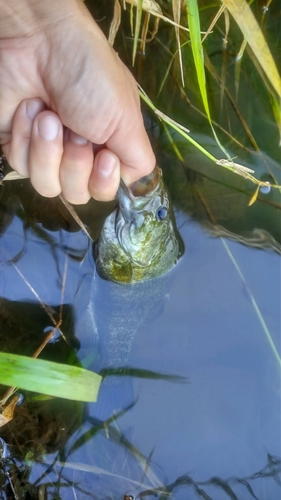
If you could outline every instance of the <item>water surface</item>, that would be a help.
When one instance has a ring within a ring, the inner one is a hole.
[[[148,290],[144,289],[136,301],[135,293],[102,280],[96,275],[91,246],[85,234],[73,228],[49,230],[50,222],[40,223],[40,215],[26,219],[26,210],[20,202],[1,233],[1,281],[0,285],[2,320],[13,327],[15,351],[27,350],[42,338],[50,322],[33,290],[37,292],[42,302],[52,306],[55,315],[59,314],[63,276],[67,258],[66,285],[62,301],[64,305],[62,330],[72,339],[66,353],[61,339],[48,347],[46,357],[63,361],[68,360],[70,348],[89,369],[131,367],[131,375],[110,375],[103,380],[97,403],[82,405],[60,401],[40,403],[40,408],[26,396],[25,403],[18,410],[18,419],[0,430],[0,436],[6,441],[10,458],[17,457],[18,465],[25,470],[24,478],[35,499],[45,488],[45,498],[69,498],[122,499],[125,494],[140,498],[167,498],[169,491],[174,499],[242,499],[274,500],[280,496],[280,451],[280,256],[277,250],[255,248],[239,242],[210,234],[198,220],[180,208],[176,209],[177,223],[185,244],[185,255],[160,286],[151,283],[152,294],[147,302]],[[28,434],[19,436],[19,421],[23,427],[33,414],[38,417]],[[9,484],[2,475],[2,498],[8,498]],[[9,343],[3,333],[2,343],[5,349]],[[14,318],[6,320],[12,310]],[[29,323],[24,316],[28,309]],[[33,328],[30,332],[30,315]]]

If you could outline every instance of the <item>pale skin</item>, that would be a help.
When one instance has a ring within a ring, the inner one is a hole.
[[[29,177],[35,189],[43,196],[52,197],[62,194],[72,204],[84,204],[92,197],[101,201],[109,201],[115,197],[121,176],[127,185],[150,173],[155,165],[155,158],[143,124],[137,87],[134,79],[107,41],[81,0],[49,0],[45,2],[34,0],[0,0],[0,143],[10,165],[21,174]]]

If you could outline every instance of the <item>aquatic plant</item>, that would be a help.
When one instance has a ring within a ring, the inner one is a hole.
[[[256,138],[255,107],[261,107],[265,120],[275,122],[274,135],[276,141],[280,140],[281,124],[280,100],[281,94],[281,80],[277,69],[280,50],[280,6],[273,0],[260,7],[259,3],[242,0],[227,0],[212,3],[201,0],[170,1],[140,0],[127,0],[123,2],[115,0],[113,17],[109,31],[109,39],[119,52],[125,39],[125,54],[131,53],[135,75],[140,86],[140,95],[163,125],[165,124],[176,154],[181,157],[180,147],[169,133],[171,127],[218,165],[244,177],[258,186],[249,204],[255,203],[260,187],[267,187],[271,183],[256,178],[252,169],[231,157],[225,144],[225,139],[239,145],[243,149],[250,147],[260,155],[261,145]],[[193,111],[205,119],[222,153],[222,158],[216,158],[197,141],[189,130],[194,115]],[[256,103],[246,102],[246,111],[241,100],[246,91],[255,95]],[[271,184],[280,189],[280,183],[275,179]],[[121,6],[129,12],[123,13]],[[126,26],[130,18],[130,29]]]

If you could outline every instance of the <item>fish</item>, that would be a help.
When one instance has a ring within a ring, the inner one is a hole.
[[[118,204],[116,208],[106,219],[97,242],[94,248],[97,273],[104,279],[119,283],[128,283],[132,284],[156,278],[168,272],[177,262],[183,253],[183,243],[177,229],[171,200],[163,179],[162,171],[157,165],[151,174],[128,186],[121,180],[117,195]]]
[[[106,218],[96,245],[95,262],[95,274],[86,274],[74,302],[76,312],[75,332],[80,341],[80,353],[82,365],[86,359],[91,369],[99,373],[109,373],[113,376],[104,376],[97,405],[95,409],[100,419],[108,418],[112,413],[126,407],[134,402],[135,396],[133,388],[132,377],[120,377],[121,372],[132,366],[131,353],[137,337],[150,322],[162,313],[178,268],[176,264],[183,253],[183,243],[177,229],[171,201],[160,168],[156,167],[152,173],[128,187],[121,181],[117,196],[118,204],[114,211]]]

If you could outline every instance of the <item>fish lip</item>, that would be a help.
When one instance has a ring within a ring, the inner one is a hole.
[[[145,176],[131,184],[130,183],[129,189],[133,196],[136,198],[146,197],[152,195],[157,189],[159,185],[162,178],[162,173],[161,169],[156,165],[151,173]]]
[[[117,197],[119,205],[118,210],[122,215],[123,219],[127,222],[131,222],[135,219],[134,214],[134,205],[133,207],[134,201],[133,196],[129,189],[126,185],[122,179],[120,179],[120,184],[117,193]]]
[[[119,193],[123,191],[132,201],[143,198],[152,197],[154,193],[158,188],[160,184],[162,177],[162,170],[156,165],[151,173],[130,184],[131,185],[127,186],[121,177],[120,181],[119,188],[117,192],[117,199]]]
[[[148,175],[135,182],[128,187],[121,178],[117,193],[117,197],[119,204],[119,209],[127,222],[136,222],[138,215],[140,214],[156,195],[158,190],[161,186],[162,172],[160,168],[156,166],[152,172]]]

